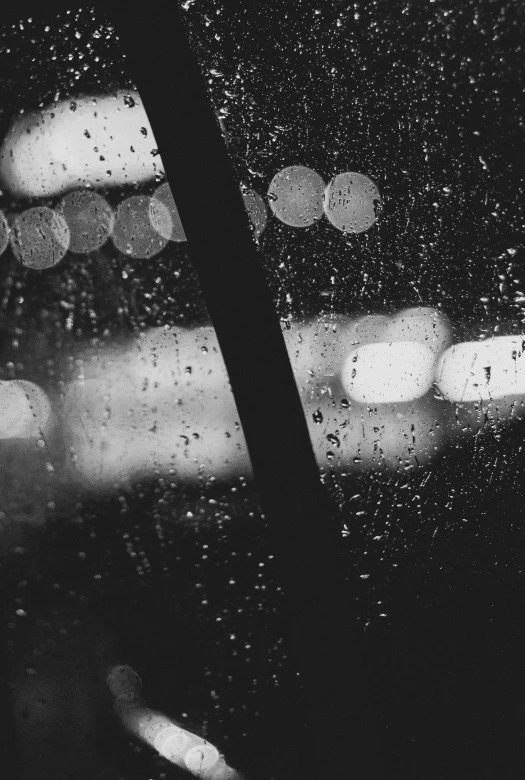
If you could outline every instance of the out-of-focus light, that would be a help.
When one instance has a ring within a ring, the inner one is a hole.
[[[156,189],[150,202],[149,215],[150,221],[155,231],[159,233],[163,238],[177,242],[183,242],[187,241],[178,210],[169,184],[165,182]]]
[[[29,438],[38,437],[51,416],[51,403],[45,392],[34,383],[23,380],[0,381],[0,438]]]
[[[89,190],[77,190],[66,195],[56,207],[56,212],[64,218],[68,226],[70,233],[69,251],[80,254],[94,251],[102,246],[107,240],[112,232],[115,220],[115,216],[113,210],[106,200],[99,194]]]
[[[364,404],[342,399],[338,401],[326,394],[319,393],[315,398],[303,399],[310,435],[319,467],[346,472],[378,471],[395,471],[401,468],[415,468],[428,465],[440,450],[444,438],[442,406],[429,396],[406,403],[394,404]]]
[[[265,229],[267,222],[267,210],[263,200],[258,193],[250,189],[246,189],[242,194],[244,202],[253,230],[255,238],[259,239]]]
[[[114,697],[118,697],[125,693],[131,693],[138,694],[142,688],[142,682],[140,677],[134,669],[127,665],[119,665],[110,670],[107,680],[108,687]]]
[[[179,328],[168,330],[161,328],[152,328],[135,342],[132,361],[135,382],[143,388],[142,397],[145,401],[153,391],[171,388],[174,383],[183,391],[189,395],[205,390],[229,390],[229,378],[214,327],[204,326],[190,329]]]
[[[323,201],[323,207],[327,218],[333,226],[343,232],[352,233],[360,233],[369,229],[377,220],[381,206],[381,196],[375,183],[368,177],[362,174],[353,172],[346,172],[333,177],[324,192]]]
[[[205,772],[215,766],[219,760],[220,756],[219,752],[212,744],[206,744],[202,745],[195,745],[185,754],[184,759],[186,767],[189,771],[198,776],[202,776]]]
[[[126,691],[118,696],[113,704],[114,710],[119,717],[125,717],[126,714],[137,708],[145,706],[145,701],[139,694],[132,691]]]
[[[311,169],[301,166],[291,166],[283,169],[274,176],[270,184],[268,192],[268,199],[271,210],[280,221],[291,227],[307,227],[312,225],[323,216],[323,206],[322,202],[325,183],[319,174]]]
[[[70,244],[70,232],[66,221],[62,215],[47,207],[39,206],[27,210],[18,215],[13,224],[10,239],[13,252],[18,261],[31,269],[42,270],[52,267],[62,260],[66,254]]]
[[[8,223],[5,214],[0,210],[0,256],[5,251],[9,243],[9,234],[10,232]]]
[[[297,383],[301,390],[320,381],[324,381],[340,375],[345,356],[353,349],[351,331],[354,321],[342,314],[328,317],[320,317],[312,320],[300,321],[292,321],[287,328],[283,329],[283,335]]]
[[[154,468],[164,475],[174,468],[180,479],[190,482],[199,482],[204,474],[220,479],[250,474],[250,464],[243,434],[239,427],[235,403],[227,380],[221,384],[217,382],[222,362],[209,342],[209,353],[202,352],[198,341],[193,340],[194,358],[185,352],[185,342],[177,343],[177,333],[166,343],[156,339],[159,350],[133,352],[126,367],[116,356],[115,368],[101,370],[100,375],[87,378],[84,382],[71,384],[65,393],[63,414],[68,436],[75,451],[75,463],[71,476],[79,479],[88,488],[92,486],[98,491],[109,490],[114,483],[148,476]],[[192,335],[189,330],[185,336],[189,346],[192,342]]]
[[[392,319],[389,315],[374,314],[370,314],[354,320],[349,321],[345,336],[351,345],[356,346],[372,343],[382,343],[396,340],[390,337],[390,333],[392,324]]]
[[[447,400],[458,402],[483,401],[525,394],[525,336],[501,336],[490,340],[478,342],[466,342],[454,345],[445,351],[438,362],[436,385]]]
[[[367,344],[356,348],[347,357],[342,368],[341,377],[343,385],[350,398],[361,403],[386,403],[411,401],[427,393],[432,385],[434,377],[435,356],[429,348],[415,341],[390,342],[389,343]]]
[[[403,310],[392,318],[388,331],[391,341],[416,341],[430,348],[437,359],[452,342],[451,328],[447,317],[441,312],[431,307],[420,306]]]
[[[216,747],[198,735],[183,729],[166,716],[147,707],[142,698],[131,690],[119,696],[114,703],[114,709],[125,728],[145,742],[170,762],[184,768],[202,780],[241,780],[240,776],[235,770],[228,766]],[[116,678],[112,678],[113,669],[108,679],[114,684]],[[138,675],[131,667],[126,667],[139,679]],[[122,674],[119,670],[117,678],[121,678]],[[113,694],[115,686],[109,688]]]
[[[85,97],[61,101],[38,112],[31,112],[16,118],[8,131],[0,150],[0,182],[15,197],[48,197],[64,193],[73,188],[87,185],[105,187],[111,187],[148,181],[163,173],[163,166],[157,151],[157,145],[138,92],[119,92],[111,96]]]
[[[131,196],[119,204],[117,209],[116,218],[111,238],[117,249],[124,254],[139,259],[148,259],[159,253],[167,245],[168,239],[157,232],[152,226],[150,218],[150,209],[151,199],[147,196]]]

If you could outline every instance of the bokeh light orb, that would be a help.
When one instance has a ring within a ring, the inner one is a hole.
[[[139,694],[142,688],[142,682],[140,677],[136,671],[131,667],[127,665],[118,665],[109,672],[107,679],[107,684],[113,696],[117,698],[125,693]]]
[[[89,190],[78,190],[69,193],[62,199],[56,208],[56,212],[64,218],[70,230],[70,238],[69,251],[80,254],[87,253],[97,250],[106,242],[112,232],[115,221],[115,216],[113,210],[104,197],[97,193]]]
[[[64,217],[52,209],[43,206],[39,206],[27,210],[18,215],[13,225],[10,238],[13,251],[18,261],[32,269],[43,270],[54,266],[64,258],[69,247],[70,239],[70,230]]]
[[[242,193],[243,200],[250,220],[254,236],[258,240],[264,231],[267,223],[267,210],[263,200],[258,193],[250,189],[245,189]]]
[[[382,207],[381,195],[377,186],[370,178],[362,174],[354,172],[344,172],[333,177],[324,191],[323,202],[324,213],[331,224],[339,230],[346,233],[361,233],[366,231],[376,222]]]
[[[345,359],[341,373],[341,380],[348,397],[357,402],[376,404],[412,401],[426,394],[430,389],[434,380],[435,362],[435,355],[429,347],[416,341],[397,341],[388,343],[369,343],[356,347]]]
[[[8,222],[6,217],[4,213],[0,210],[0,256],[5,251],[9,243],[9,236],[10,232]]]
[[[168,239],[157,232],[153,227],[150,219],[151,197],[138,195],[130,197],[120,203],[117,209],[115,224],[111,238],[116,247],[121,253],[137,259],[148,259],[159,253],[167,245]]]
[[[268,190],[268,201],[273,214],[283,223],[292,227],[308,227],[312,225],[323,216],[323,195],[326,185],[321,176],[312,169],[301,166],[291,166],[281,170],[273,177]]]
[[[165,239],[177,242],[185,242],[187,239],[171,189],[167,181],[157,188],[153,194],[150,204],[149,214],[150,222],[154,230]]]

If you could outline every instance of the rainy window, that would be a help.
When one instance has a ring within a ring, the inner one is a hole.
[[[522,573],[525,248],[523,242],[523,13],[517,3],[495,0],[407,2],[258,3],[184,0],[180,7],[238,184],[296,381],[322,484],[327,492],[355,608],[346,618],[365,647],[378,744],[392,778],[523,777]],[[286,648],[280,576],[226,369],[191,259],[191,250],[140,93],[128,74],[117,31],[102,15],[84,11],[4,27],[0,43],[1,125],[0,170],[1,353],[1,546],[6,578],[11,689],[24,778],[155,778],[175,776],[285,778],[306,774],[309,756],[298,757],[293,746],[304,737],[297,672]],[[270,431],[278,458],[284,450],[278,432]]]
[[[0,377],[0,542],[8,654],[7,683],[13,714],[20,775],[23,780],[197,778],[287,777],[309,759],[294,756],[293,745],[305,739],[297,668],[289,656],[283,621],[283,595],[274,548],[252,479],[251,463],[218,341],[191,260],[191,250],[140,94],[126,71],[126,59],[113,24],[100,14],[81,10],[49,18],[28,18],[2,29],[0,43],[2,104],[0,156],[1,344]],[[261,203],[246,192],[247,210],[256,216]]]
[[[331,497],[347,568],[361,579],[359,618],[374,675],[375,712],[393,776],[426,778],[520,776],[523,771],[522,743],[516,732],[523,680],[519,655],[523,630],[517,614],[522,593],[524,352],[523,135],[523,12],[510,2],[376,2],[256,4],[184,3],[194,48],[227,134],[226,143],[241,184],[259,206],[255,232],[296,378],[321,475]]]

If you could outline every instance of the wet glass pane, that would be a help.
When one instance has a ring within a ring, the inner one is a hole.
[[[390,2],[229,4],[210,1],[181,3],[210,96],[222,119],[225,140],[241,186],[259,203],[258,243],[300,391],[320,470],[340,524],[341,550],[349,575],[361,578],[360,621],[373,671],[374,705],[392,777],[443,778],[522,776],[523,670],[521,656],[524,628],[520,615],[523,592],[523,510],[524,312],[523,175],[524,107],[522,86],[524,15],[521,5],[503,0],[462,2]]]
[[[27,19],[1,30],[0,243],[1,306],[0,311],[0,547],[10,655],[9,675],[23,780],[145,780],[194,776],[218,780],[294,778],[310,759],[296,754],[295,745],[304,739],[303,704],[285,636],[283,596],[276,556],[252,480],[250,461],[220,350],[191,262],[191,252],[141,98],[126,72],[126,59],[113,28],[101,14],[86,10],[43,20]],[[265,228],[266,210],[261,199],[246,190],[246,203],[259,233]]]

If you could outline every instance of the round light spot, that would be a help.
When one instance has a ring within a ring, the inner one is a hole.
[[[188,751],[184,758],[186,766],[190,772],[198,775],[202,773],[206,770],[212,767],[219,761],[220,755],[218,749],[209,743],[195,746]]]
[[[402,341],[390,343],[370,343],[354,349],[345,360],[341,375],[341,379],[346,392],[351,399],[363,403],[381,403],[404,402],[416,399],[428,392],[434,380],[435,362],[434,353],[426,346],[414,341]]]
[[[250,189],[246,189],[242,194],[245,206],[249,216],[255,238],[259,239],[265,228],[267,223],[267,210],[263,200],[258,193]]]
[[[38,436],[49,418],[51,411],[51,404],[45,392],[35,384],[25,380],[9,380],[0,382],[0,438],[27,438]]]
[[[157,232],[152,226],[150,219],[150,207],[151,199],[147,196],[131,196],[118,205],[115,224],[112,235],[112,240],[119,251],[131,257],[142,259],[150,258],[157,254],[166,246],[168,239]]]
[[[5,251],[9,243],[9,226],[5,214],[0,210],[0,256]]]
[[[152,711],[143,712],[136,725],[136,733],[149,744],[154,747],[156,739],[160,734],[173,726],[173,724],[165,715]]]
[[[135,692],[129,691],[120,695],[114,702],[113,707],[116,713],[121,717],[126,717],[127,713],[137,708],[145,707],[145,700]]]
[[[107,680],[108,686],[113,696],[118,697],[125,693],[133,693],[138,694],[142,688],[142,682],[140,677],[134,669],[126,665],[120,665],[113,668],[109,674]]]
[[[275,175],[270,184],[268,192],[268,199],[271,210],[280,221],[292,227],[307,227],[312,225],[323,216],[323,194],[325,187],[325,183],[319,174],[309,168],[301,166],[291,166],[285,168]]]
[[[442,355],[439,361],[437,371],[437,386],[446,399],[455,402],[470,402],[509,398],[525,394],[525,363],[524,336],[501,336],[485,341],[465,342],[451,346]]]
[[[187,240],[171,189],[167,181],[157,188],[153,194],[150,204],[149,215],[151,224],[155,231],[161,235],[164,239],[180,242],[185,242]]]
[[[182,729],[173,724],[156,734],[154,742],[154,747],[159,753],[169,760],[173,761],[182,757],[184,753],[191,745],[191,739],[187,733]]]
[[[111,234],[114,226],[115,218],[112,208],[102,196],[89,190],[79,190],[67,194],[60,202],[56,209],[57,213],[64,217],[70,231],[70,239],[69,250],[79,254],[91,252],[101,247],[107,240]]]
[[[19,215],[14,222],[10,238],[13,251],[18,261],[30,268],[40,270],[52,267],[63,259],[69,247],[70,239],[70,232],[66,221],[62,215],[47,207],[35,207],[25,211]]]
[[[51,414],[51,403],[49,398],[43,389],[34,383],[26,380],[14,380],[22,392],[26,400],[26,409],[25,414],[20,416],[19,422],[21,429],[26,437],[35,436],[39,436],[49,419]]]
[[[381,198],[378,188],[370,178],[362,174],[353,172],[345,172],[332,178],[324,193],[323,204],[324,211],[331,224],[342,232],[351,233],[360,233],[366,231],[375,223],[381,208]]]

